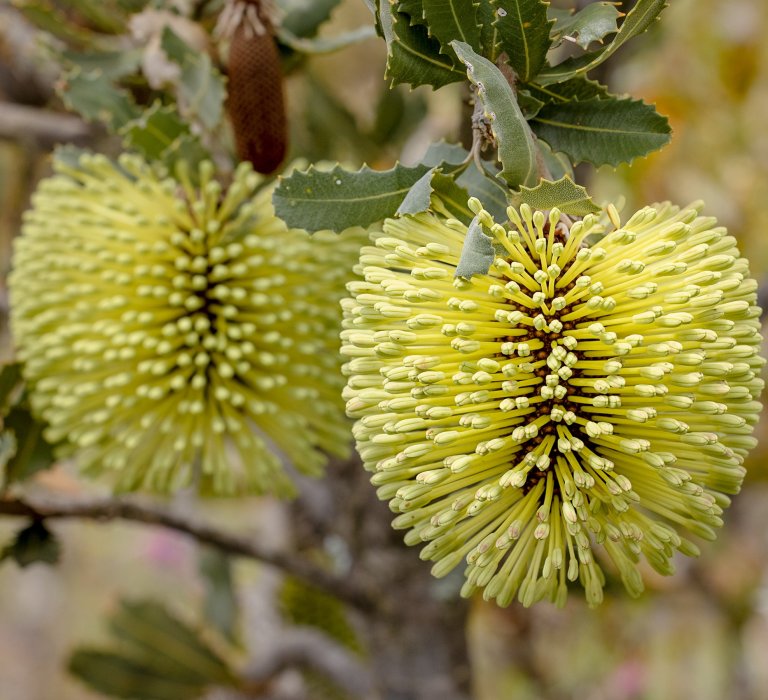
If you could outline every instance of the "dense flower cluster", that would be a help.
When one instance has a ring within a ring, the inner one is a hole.
[[[622,225],[612,207],[608,224],[591,215],[570,225],[559,213],[509,209],[510,230],[496,224],[475,199],[469,202],[497,250],[490,272],[467,279],[454,277],[468,227],[432,213],[386,221],[360,256],[364,279],[347,285],[352,297],[343,301],[347,413],[358,419],[354,431],[360,453],[382,500],[388,499],[409,544],[426,543],[421,557],[434,561],[433,574],[440,576],[466,561],[464,596],[484,587],[484,596],[506,606],[517,596],[526,606],[544,598],[563,605],[569,582],[580,581],[591,604],[601,602],[606,562],[634,595],[644,588],[637,564],[643,556],[656,571],[670,575],[674,550],[693,555],[698,549],[684,534],[713,539],[729,495],[738,492],[744,475],[743,459],[755,442],[751,434],[760,410],[759,310],[755,305],[757,287],[731,236],[695,206],[683,209],[667,204],[643,208]],[[591,247],[587,238],[605,234]]]
[[[136,156],[123,156],[117,164],[102,156],[83,155],[76,164],[56,163],[57,174],[41,184],[15,250],[15,268],[11,276],[12,326],[30,386],[33,407],[49,425],[46,435],[90,472],[112,471],[118,490],[146,488],[167,491],[194,484],[207,493],[285,492],[291,488],[283,458],[305,473],[318,474],[326,459],[322,453],[346,450],[348,427],[341,402],[338,351],[339,301],[360,247],[353,234],[338,236],[289,230],[274,216],[265,180],[243,165],[225,192],[213,176],[213,165],[204,162],[196,173],[181,165],[173,178],[162,174]]]

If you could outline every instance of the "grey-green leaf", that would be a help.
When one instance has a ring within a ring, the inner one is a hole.
[[[534,188],[521,187],[520,203],[526,203],[534,209],[543,210],[557,208],[564,214],[576,216],[584,216],[591,213],[597,213],[602,210],[594,203],[584,187],[576,184],[569,178],[565,176],[556,181],[543,180]]]
[[[366,25],[329,37],[316,37],[306,38],[296,36],[283,27],[277,28],[277,36],[281,43],[298,52],[306,54],[326,54],[338,51],[376,36],[376,32],[373,26]]]
[[[529,127],[516,99],[514,92],[501,71],[487,59],[475,53],[470,46],[462,42],[453,41],[452,45],[459,58],[466,65],[468,78],[476,86],[478,95],[484,107],[484,114],[489,123],[498,146],[498,154],[502,167],[500,175],[511,187],[534,184],[537,174],[537,165],[535,143]]]
[[[551,45],[550,31],[554,21],[547,18],[548,3],[541,0],[490,0],[490,4],[495,8],[496,18],[493,25],[498,29],[500,44],[500,52],[506,53],[508,62],[520,80],[527,82],[533,79],[544,66],[547,53]]]
[[[493,239],[485,234],[479,221],[476,216],[472,221],[469,227],[462,250],[459,262],[456,268],[454,277],[470,278],[478,274],[486,274],[492,265],[496,255],[493,243]]]
[[[662,147],[670,140],[670,129],[667,119],[657,113],[653,107],[642,102],[629,99],[592,99],[592,100],[546,105],[530,124],[537,136],[548,143],[554,151],[566,153],[574,163],[587,162],[597,165],[609,164],[614,166],[647,154]]]
[[[315,35],[322,24],[329,19],[332,12],[339,4],[341,0],[278,0],[277,4],[282,12],[281,26],[294,35],[300,37],[310,37]],[[374,11],[373,0],[366,0],[366,4]]]
[[[647,30],[667,5],[666,0],[639,0],[627,15],[610,44],[599,50],[583,56],[569,59],[555,66],[542,70],[536,81],[542,84],[559,83],[579,75],[582,75],[595,68],[616,52],[623,44]]]
[[[409,16],[396,10],[389,0],[379,0],[380,24],[387,46],[387,64],[386,75],[393,84],[405,83],[414,87],[427,84],[436,88],[464,79],[463,71],[455,69],[450,58],[441,53],[439,41],[430,37],[425,27],[421,25],[411,25]]]
[[[106,124],[114,132],[140,115],[139,109],[127,92],[115,86],[109,78],[100,70],[83,71],[79,68],[75,68],[66,74],[62,90],[62,97],[68,108],[79,113],[86,121],[100,121]]]
[[[594,2],[566,18],[558,19],[552,29],[551,38],[556,41],[560,41],[565,37],[573,37],[581,48],[586,50],[593,41],[601,42],[605,37],[618,31],[617,21],[623,15],[617,8],[615,4],[610,2]]]
[[[322,230],[342,231],[353,226],[366,226],[394,215],[408,192],[429,168],[421,164],[411,169],[397,164],[393,169],[386,171],[375,171],[365,166],[357,172],[349,172],[337,165],[333,170],[324,172],[311,168],[305,172],[295,172],[281,180],[272,197],[277,215],[290,227],[302,228],[311,232]]]

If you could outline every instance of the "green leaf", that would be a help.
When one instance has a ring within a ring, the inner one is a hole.
[[[576,184],[569,177],[563,177],[557,181],[541,180],[539,185],[533,188],[521,187],[520,196],[521,203],[526,203],[534,209],[545,210],[557,208],[566,215],[583,216],[587,214],[600,212],[601,208],[594,204],[586,189]]]
[[[78,46],[89,46],[93,43],[94,35],[66,18],[62,11],[49,0],[17,0],[14,5],[28,21],[39,29],[50,34],[66,43]]]
[[[509,204],[509,190],[497,177],[498,171],[492,164],[487,161],[483,163],[483,173],[479,170],[475,162],[471,161],[467,167],[455,180],[457,186],[482,202],[483,206],[494,218],[499,223],[507,220],[506,208]],[[469,154],[462,146],[441,141],[430,145],[422,161],[424,165],[435,166],[444,163],[452,165],[458,165],[464,162]],[[474,217],[470,213],[467,223]]]
[[[278,0],[277,4],[282,12],[281,26],[295,36],[304,38],[315,36],[320,26],[329,19],[332,12],[339,4],[341,0]],[[367,0],[366,4],[375,12],[375,7],[372,0]]]
[[[281,179],[273,197],[276,214],[291,228],[302,228],[311,232],[328,229],[339,232],[354,226],[366,226],[394,215],[411,187],[427,172],[428,168],[422,165],[412,168],[396,165],[393,169],[386,171],[375,171],[365,166],[357,172],[349,172],[338,166],[326,173],[311,167],[307,172],[295,172]]]
[[[10,410],[11,404],[14,398],[13,394],[16,393],[17,389],[20,385],[22,380],[20,363],[14,362],[0,366],[0,416],[5,415]]]
[[[550,30],[554,22],[547,17],[547,3],[542,0],[490,0],[492,6],[496,8],[496,18],[493,24],[498,28],[500,43],[500,51],[506,53],[508,62],[520,80],[526,82],[532,80],[544,66],[547,53],[551,45]]]
[[[449,43],[454,40],[459,40],[468,44],[478,51],[480,50],[480,29],[478,22],[477,7],[473,0],[423,0],[423,18],[426,23],[430,35],[439,41],[443,52],[449,55],[454,55]]]
[[[566,18],[557,19],[551,33],[551,38],[556,41],[560,41],[565,37],[575,37],[577,44],[585,51],[593,41],[602,42],[603,38],[618,31],[617,20],[623,15],[612,2],[593,2],[574,14],[570,15]]]
[[[570,159],[565,154],[553,152],[551,148],[543,140],[537,140],[537,146],[542,159],[551,177],[556,180],[566,176],[573,180],[575,179],[574,172]]]
[[[179,108],[184,118],[197,120],[210,131],[218,126],[222,117],[226,92],[224,77],[213,65],[208,53],[195,51],[184,43],[168,26],[163,32],[161,44],[163,50],[169,58],[180,66],[181,74],[178,86],[178,98]]]
[[[198,683],[184,683],[174,679],[169,679],[142,661],[135,660],[118,653],[87,649],[78,649],[71,657],[68,664],[69,672],[97,692],[110,697],[131,700],[195,700],[201,697],[206,690],[206,686]]]
[[[302,627],[310,627],[323,631],[330,639],[355,652],[363,651],[358,636],[349,621],[344,607],[338,599],[304,582],[292,577],[286,577],[278,595],[278,607],[285,621],[290,624]]]
[[[545,103],[541,100],[531,95],[530,92],[524,89],[517,90],[517,100],[524,117],[528,121],[535,117]]]
[[[534,84],[525,85],[525,89],[534,97],[544,102],[557,102],[582,101],[592,99],[606,99],[612,97],[606,87],[595,81],[579,76],[570,79],[564,82],[551,84],[545,86]]]
[[[482,102],[485,116],[488,120],[498,146],[498,154],[502,167],[500,175],[510,186],[517,187],[524,184],[533,184],[537,175],[537,163],[534,139],[518,104],[513,91],[501,71],[491,62],[477,54],[466,43],[454,41],[452,45],[461,61],[466,65],[469,79],[476,86],[479,98]]]
[[[379,0],[380,22],[383,35],[387,43],[387,66],[386,75],[391,81],[393,85],[403,83],[416,87],[427,84],[437,88],[463,79],[463,72],[454,68],[451,59],[440,52],[441,47],[439,42],[429,36],[424,26],[410,24],[408,15],[398,12],[392,5],[393,0]]]
[[[366,25],[331,37],[315,38],[304,38],[296,36],[283,27],[277,28],[277,36],[281,43],[298,52],[306,54],[327,54],[343,49],[371,38],[377,37],[374,27]]]
[[[494,261],[496,254],[492,238],[484,233],[482,226],[476,216],[470,224],[461,253],[460,259],[455,271],[454,277],[470,278],[476,274],[487,274]]]
[[[4,419],[4,427],[13,433],[17,442],[15,454],[8,461],[5,471],[5,485],[26,480],[38,472],[50,469],[55,459],[53,447],[44,439],[44,425],[33,417],[27,406],[23,402],[18,405],[14,406]]]
[[[238,618],[239,609],[235,593],[232,570],[232,562],[230,557],[219,550],[211,547],[205,547],[200,551],[199,568],[205,587],[204,615],[207,620],[227,639],[232,642],[236,642],[237,638]]]
[[[148,160],[156,160],[161,159],[162,155],[181,135],[189,133],[189,128],[178,113],[174,106],[164,106],[158,100],[137,119],[126,125],[121,131],[130,147],[141,152]]]
[[[584,161],[600,166],[604,164],[615,165],[626,162],[660,148],[670,140],[670,129],[667,119],[657,113],[653,107],[642,102],[629,99],[591,99],[593,100],[546,105],[530,124],[537,136],[548,143],[554,151],[566,153],[575,164]]]
[[[16,453],[17,447],[17,442],[15,436],[11,430],[2,430],[0,433],[0,484],[6,483],[6,468],[9,462]]]
[[[544,84],[558,83],[583,74],[595,68],[616,52],[624,43],[644,32],[648,29],[667,5],[666,0],[639,0],[628,14],[610,44],[599,50],[583,56],[566,60],[556,66],[544,69],[538,77],[537,82]]]
[[[164,606],[149,600],[137,601],[122,601],[119,610],[109,619],[109,628],[114,637],[121,642],[128,656],[170,679],[187,684],[229,684],[233,678],[232,672],[227,663],[204,642],[197,630],[166,610]]]
[[[499,44],[500,40],[498,27],[494,23],[496,16],[496,10],[491,4],[489,0],[480,0],[478,8],[478,22],[480,26],[480,39],[481,49],[479,53],[495,63],[499,53]]]
[[[468,190],[460,185],[454,177],[437,172],[432,179],[433,194],[431,200],[431,208],[436,210],[442,206],[448,214],[468,226],[474,216],[467,203],[470,197]]]
[[[108,77],[100,70],[84,71],[79,68],[74,68],[66,74],[61,91],[63,100],[68,108],[79,113],[86,121],[102,121],[114,132],[140,115],[140,110],[126,91],[116,87]]]
[[[24,568],[35,563],[44,563],[52,565],[58,563],[61,552],[60,544],[54,535],[50,532],[42,521],[35,520],[28,526],[18,532],[13,542],[6,546],[0,557],[0,561],[7,559],[13,559],[20,567]]]
[[[106,77],[115,80],[134,73],[139,67],[144,49],[127,49],[123,51],[98,51],[80,52],[65,50],[58,55],[64,61],[78,67],[84,71],[100,70]]]

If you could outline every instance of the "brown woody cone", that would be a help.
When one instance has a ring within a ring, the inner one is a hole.
[[[237,154],[240,160],[251,162],[256,171],[266,174],[271,173],[277,169],[285,158],[288,138],[283,89],[283,78],[278,47],[268,25],[266,33],[258,34],[251,33],[241,24],[232,37],[229,55],[229,84],[228,109],[235,136]]]

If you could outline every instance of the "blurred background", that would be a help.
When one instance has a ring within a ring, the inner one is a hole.
[[[751,454],[745,487],[730,509],[719,541],[703,545],[701,560],[680,560],[677,576],[665,580],[647,571],[648,591],[640,600],[629,600],[619,585],[609,590],[604,606],[592,612],[574,594],[562,612],[543,604],[528,612],[515,605],[505,611],[477,600],[468,604],[466,636],[459,620],[450,632],[465,643],[470,667],[453,669],[476,700],[765,700],[768,696],[768,446],[764,420],[759,428],[760,446]],[[675,0],[654,28],[616,56],[599,78],[613,89],[653,103],[670,118],[674,133],[671,146],[626,168],[578,171],[597,201],[625,197],[627,211],[647,202],[668,199],[684,204],[698,198],[737,237],[768,300],[768,156],[768,4],[763,0]],[[94,700],[98,697],[65,672],[72,648],[105,639],[104,617],[121,598],[156,598],[195,620],[207,594],[197,545],[179,535],[134,524],[54,523],[64,554],[56,568],[39,563],[22,570],[10,561],[0,562],[0,699],[9,700]],[[416,162],[432,140],[459,140],[464,94],[456,84],[439,91],[389,89],[383,79],[384,49],[381,40],[370,40],[334,55],[311,57],[287,81],[294,155],[388,168],[395,159]],[[42,49],[39,34],[7,0],[0,0],[0,270],[4,279],[9,267],[12,241],[37,180],[47,172],[50,147],[64,140],[101,147],[109,142],[99,129],[65,113],[53,90],[59,74]],[[347,538],[355,526],[346,522],[320,529],[337,511],[316,495],[332,494],[349,466],[340,465],[325,486],[306,491],[296,506],[255,499],[200,504],[183,495],[173,506],[181,512],[205,517],[279,548],[314,550],[338,563],[355,554]],[[242,561],[233,567],[237,603],[242,607],[240,651],[251,656],[270,642],[278,578],[274,573]],[[37,475],[34,487],[66,497],[107,492],[78,479],[63,465]],[[322,32],[330,35],[371,21],[361,0],[343,0]],[[426,587],[427,595],[452,600],[451,580]],[[386,510],[363,495],[361,508],[386,522]],[[19,523],[0,520],[0,546],[12,537]],[[11,356],[5,316],[0,331],[0,357]],[[428,569],[412,550],[413,567],[424,575]],[[366,639],[365,621],[351,620],[361,639]],[[5,286],[0,282],[0,309],[6,310]],[[364,652],[376,656],[375,645]]]

